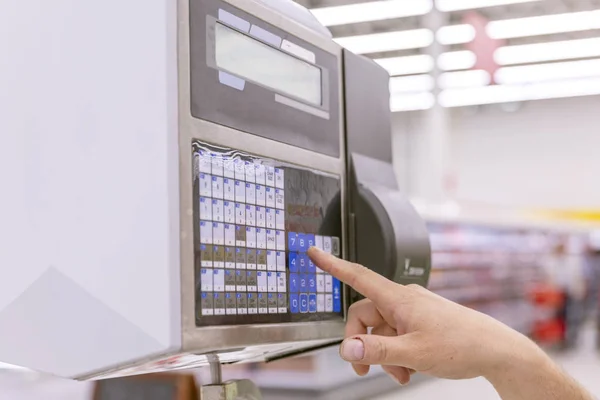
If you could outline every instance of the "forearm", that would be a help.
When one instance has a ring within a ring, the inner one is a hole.
[[[503,400],[593,400],[592,396],[572,378],[563,371],[540,349],[532,343],[520,347],[515,345],[510,351],[510,357],[506,357],[506,362],[501,364],[486,377],[495,388]]]

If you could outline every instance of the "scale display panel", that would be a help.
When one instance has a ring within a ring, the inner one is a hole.
[[[341,108],[341,54],[325,50],[311,41],[295,36],[289,32],[225,1],[217,0],[190,1],[190,107],[193,117],[254,135],[336,158],[340,158]]]
[[[322,106],[322,84],[321,69],[316,66],[266,44],[245,34],[226,26],[218,22],[215,26],[215,63],[218,68],[277,91],[300,99],[314,105]]]
[[[316,267],[305,254],[312,245],[338,256],[342,253],[341,240],[340,178],[335,176],[240,152],[194,141],[192,148],[194,163],[193,179],[194,189],[196,326],[229,325],[336,320],[343,318],[342,286],[340,282]]]

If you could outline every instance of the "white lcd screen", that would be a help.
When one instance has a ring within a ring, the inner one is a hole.
[[[220,69],[278,92],[289,95],[315,105],[322,105],[322,77],[320,68],[276,49],[218,23],[215,26],[215,50],[216,66]]]

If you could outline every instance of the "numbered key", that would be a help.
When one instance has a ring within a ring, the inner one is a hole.
[[[266,203],[266,207],[273,208],[275,208],[276,201],[275,198],[275,189],[267,186],[266,188],[265,186]]]
[[[299,251],[298,234],[294,232],[288,232],[288,250],[294,252]]]
[[[224,168],[223,159],[221,155],[213,153],[212,155],[211,153],[212,169],[212,174],[214,175],[223,176],[224,172]]]
[[[281,168],[276,168],[275,171],[275,187],[279,188],[280,189],[284,189],[284,170]]]
[[[201,197],[200,200],[200,219],[208,221],[212,220],[212,203],[210,199],[205,197]]]
[[[236,180],[234,185],[235,193],[235,201],[239,203],[245,203],[246,199],[246,192],[245,183],[242,181]]]
[[[266,185],[266,169],[264,165],[257,163],[255,163],[255,179],[257,184],[260,185]]]
[[[229,201],[225,201],[223,202],[224,214],[224,222],[228,223],[233,224],[236,222],[235,208],[235,204],[233,202]]]
[[[212,195],[212,183],[211,176],[208,174],[201,173],[199,176],[200,196],[209,197],[213,196]]]
[[[210,154],[204,150],[200,150],[199,152],[198,150],[199,167],[199,171],[202,173],[211,174],[212,170],[212,166]]]
[[[280,230],[276,231],[276,246],[277,250],[282,251],[286,250],[285,249],[286,243],[285,232],[283,231],[278,231]]]
[[[229,178],[224,178],[223,180],[224,196],[224,200],[232,201],[236,201],[235,194],[235,182],[233,179]]]
[[[219,176],[212,176],[212,196],[213,198],[222,199],[224,198],[224,188],[223,177]]]
[[[249,204],[255,205],[256,203],[256,191],[255,184],[253,183],[248,183],[248,181],[245,185],[246,193],[245,195],[246,199],[246,203]]]

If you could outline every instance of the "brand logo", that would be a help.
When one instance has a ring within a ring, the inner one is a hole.
[[[425,269],[421,267],[411,266],[411,259],[407,258],[405,259],[404,268],[404,275],[407,276],[417,276],[419,277],[424,275],[425,273]]]

